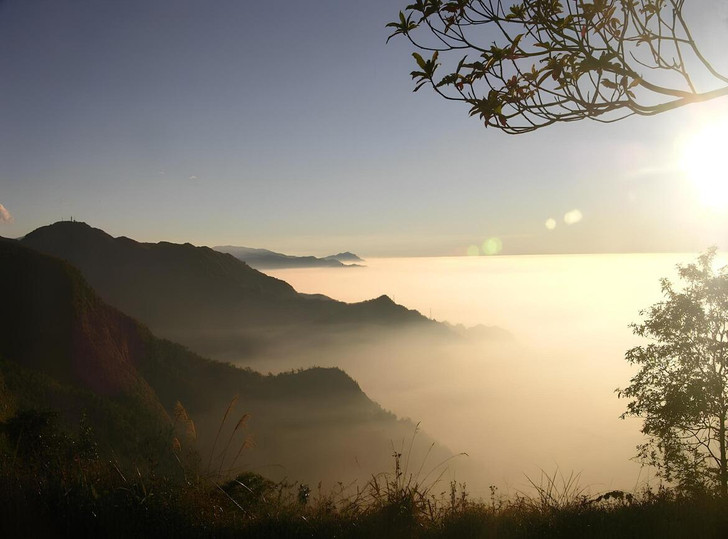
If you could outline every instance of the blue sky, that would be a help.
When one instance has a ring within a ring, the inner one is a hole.
[[[589,122],[556,126],[517,138],[484,128],[462,107],[443,101],[424,89],[412,94],[410,49],[402,39],[386,44],[387,24],[407,2],[320,0],[316,2],[281,1],[275,4],[220,0],[0,0],[0,206],[0,236],[18,237],[39,226],[72,216],[111,233],[146,241],[166,240],[208,245],[235,244],[298,253],[327,254],[349,249],[369,256],[461,254],[493,237],[500,239],[504,253],[698,250],[725,239],[726,215],[700,206],[684,172],[675,167],[676,141],[718,117],[724,126],[728,104],[720,102],[687,108],[655,118],[633,119],[607,126]],[[577,209],[582,219],[566,226],[563,216]],[[550,217],[557,226],[551,232],[543,225]]]

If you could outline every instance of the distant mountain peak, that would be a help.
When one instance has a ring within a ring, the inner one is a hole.
[[[259,269],[275,269],[305,267],[339,267],[356,266],[350,262],[363,261],[358,257],[349,252],[322,258],[311,256],[294,256],[276,252],[265,249],[225,245],[212,248],[217,251],[230,254],[254,268]]]
[[[110,235],[101,229],[95,228],[84,222],[80,221],[58,221],[54,223],[37,228],[25,236],[25,238],[50,234],[56,234],[61,233],[65,235],[72,234],[78,235],[81,234],[86,234],[90,236],[113,238]]]
[[[342,252],[335,255],[331,255],[324,258],[327,260],[336,260],[343,263],[346,262],[352,263],[353,262],[364,262],[364,260],[352,252],[346,251],[347,252]]]

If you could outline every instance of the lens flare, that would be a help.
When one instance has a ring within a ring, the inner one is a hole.
[[[574,209],[564,214],[563,218],[565,225],[571,225],[576,224],[582,220],[583,216],[582,212],[578,209]]]
[[[491,237],[484,241],[482,245],[482,250],[483,254],[491,256],[499,254],[502,250],[503,244],[500,238],[496,237]]]

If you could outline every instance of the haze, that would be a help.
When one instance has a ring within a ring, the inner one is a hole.
[[[630,460],[641,438],[638,421],[618,419],[627,404],[616,397],[615,388],[626,386],[632,373],[624,358],[625,351],[638,342],[627,326],[640,320],[639,311],[660,300],[660,277],[675,278],[675,264],[693,261],[693,254],[656,254],[652,255],[598,255],[369,259],[365,268],[272,270],[267,273],[286,280],[301,292],[317,292],[350,302],[383,293],[438,320],[467,325],[496,325],[513,334],[513,342],[488,337],[454,346],[401,337],[353,349],[350,341],[340,346],[328,346],[305,358],[285,352],[272,363],[282,370],[305,365],[342,365],[374,399],[389,409],[421,423],[422,428],[456,452],[466,451],[470,456],[451,466],[481,496],[491,483],[512,492],[528,489],[524,474],[538,478],[541,469],[581,472],[583,484],[595,492],[617,488],[631,490],[651,479],[651,471]]]
[[[104,302],[146,325],[156,337],[178,342],[205,359],[183,357],[203,373],[217,359],[268,374],[322,365],[342,368],[330,378],[352,392],[369,413],[380,405],[400,418],[412,418],[433,441],[470,456],[454,459],[448,473],[469,485],[472,494],[485,497],[491,484],[512,495],[543,469],[581,472],[581,482],[595,492],[618,488],[631,491],[653,476],[631,460],[641,439],[639,420],[619,420],[626,404],[614,392],[632,377],[623,353],[637,342],[629,328],[642,310],[660,299],[659,279],[712,245],[727,250],[728,198],[725,158],[728,101],[724,98],[654,116],[605,125],[576,121],[515,138],[489,128],[429,90],[413,94],[411,51],[404,39],[387,42],[387,25],[408,2],[343,2],[339,0],[263,2],[176,0],[0,0],[0,236],[74,264]],[[342,468],[327,469],[326,449],[350,465],[370,431],[358,431],[356,440],[343,429],[293,455],[309,434],[304,398],[285,403],[270,418],[289,417],[286,406],[296,407],[298,423],[268,425],[282,461],[289,457],[312,475],[336,481]],[[265,271],[303,292],[355,303],[387,295],[397,304],[454,327],[435,324],[386,300],[351,306],[295,294],[287,285],[264,277],[230,256],[189,245],[265,248],[291,255],[325,256],[349,250],[365,258],[366,267]],[[702,0],[694,26],[723,71],[728,60],[728,1]],[[266,376],[244,372],[263,387],[254,404],[262,409],[289,389],[270,389]],[[193,396],[210,419],[230,397],[205,392]],[[392,431],[376,431],[379,441],[406,425],[383,413]],[[336,426],[355,427],[342,410]],[[264,463],[270,454],[261,451],[248,462]],[[328,381],[312,392],[325,401]],[[88,327],[105,336],[114,330],[93,327],[90,314]],[[194,384],[182,378],[174,391]],[[29,256],[13,244],[14,257]],[[30,302],[18,292],[18,305]]]

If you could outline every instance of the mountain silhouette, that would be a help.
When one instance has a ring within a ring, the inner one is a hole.
[[[105,301],[146,324],[157,334],[189,346],[199,353],[224,358],[251,355],[276,342],[295,342],[316,333],[378,327],[380,331],[391,331],[404,327],[447,333],[448,329],[384,297],[359,303],[349,304],[333,300],[322,301],[322,296],[299,294],[285,282],[259,272],[231,255],[188,244],[158,243],[141,243],[125,237],[115,238],[82,222],[59,222],[35,230],[20,240],[23,245],[64,259],[76,266]]]
[[[213,441],[230,400],[239,395],[238,411],[251,414],[250,431],[257,446],[244,454],[246,468],[311,481],[363,476],[388,468],[391,441],[410,437],[415,427],[411,422],[401,421],[368,398],[348,375],[336,368],[315,368],[271,376],[206,359],[177,344],[155,337],[145,326],[105,303],[90,287],[77,269],[59,259],[36,252],[12,240],[0,240],[0,294],[4,301],[0,314],[0,421],[24,408],[56,409],[70,426],[86,413],[105,446],[132,462],[152,446],[167,456],[178,401],[195,422],[198,437],[194,447],[206,459],[212,455]],[[274,280],[257,293],[290,294],[290,289]],[[105,234],[83,228],[83,238],[109,244]],[[447,456],[447,450],[438,447],[437,453]]]
[[[351,267],[358,265],[344,262],[363,262],[363,260],[351,253],[343,253],[322,258],[311,256],[292,256],[264,249],[235,246],[217,246],[212,249],[217,251],[230,254],[243,261],[253,268],[262,269],[298,268],[319,267]]]
[[[365,262],[364,260],[355,254],[348,251],[342,252],[335,255],[331,255],[323,258],[326,260],[336,260],[343,263],[352,263]]]

